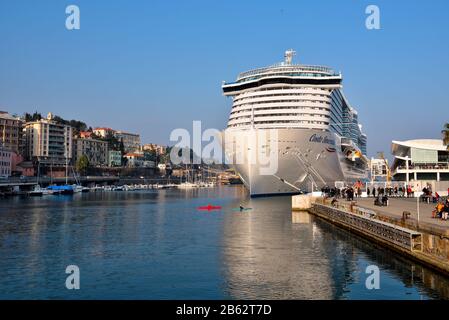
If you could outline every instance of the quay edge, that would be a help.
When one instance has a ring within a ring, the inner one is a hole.
[[[331,223],[369,240],[376,244],[392,250],[449,277],[449,229],[435,228],[428,226],[418,226],[399,219],[395,219],[383,215],[374,211],[377,216],[369,218],[370,222],[379,224],[380,226],[386,223],[393,225],[400,231],[404,230],[412,234],[416,234],[417,240],[419,237],[421,246],[419,250],[408,249],[393,242],[392,239],[384,234],[373,234],[364,230],[349,221],[352,219],[342,219],[328,213],[337,210],[341,215],[364,217],[355,201],[339,204],[337,208],[330,205],[331,199],[309,195],[292,196],[292,211],[306,211]]]

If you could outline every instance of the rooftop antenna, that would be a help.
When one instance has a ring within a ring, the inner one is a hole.
[[[294,49],[290,49],[286,51],[284,55],[285,59],[285,64],[287,65],[291,65],[292,63],[293,55],[294,57],[296,55],[296,51],[292,50]]]

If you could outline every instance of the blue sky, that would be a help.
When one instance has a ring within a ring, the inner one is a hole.
[[[141,133],[143,142],[168,143],[171,130],[175,128],[192,128],[192,120],[203,120],[203,128],[225,128],[232,100],[222,96],[220,87],[223,80],[233,81],[239,72],[281,61],[286,48],[294,48],[297,52],[296,60],[302,63],[328,65],[343,73],[345,93],[351,103],[359,112],[359,118],[368,136],[368,154],[372,155],[381,150],[389,153],[391,139],[439,138],[443,123],[449,120],[449,97],[447,87],[449,68],[449,1],[379,1],[333,0],[311,1],[132,1],[116,0],[48,1],[0,0],[0,109],[19,114],[28,111],[52,112],[66,118],[83,120],[92,126],[105,126]],[[81,30],[69,31],[65,28],[65,7],[70,4],[78,5],[81,12]],[[370,3],[380,7],[381,30],[365,29],[365,9]]]

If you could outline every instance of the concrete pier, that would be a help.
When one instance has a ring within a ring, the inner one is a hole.
[[[362,236],[374,242],[396,251],[445,274],[449,276],[449,221],[442,221],[438,219],[431,218],[431,212],[435,206],[425,203],[419,203],[419,222],[418,220],[416,199],[391,199],[388,207],[375,207],[373,198],[358,199],[350,202],[340,198],[337,204],[331,205],[332,199],[305,195],[292,197],[292,210],[305,210],[330,222]],[[404,211],[410,212],[406,219],[402,218]]]
[[[369,209],[376,211],[379,215],[387,220],[391,220],[406,226],[440,235],[444,235],[449,236],[449,220],[445,221],[433,218],[431,214],[436,204],[423,202],[417,202],[416,198],[389,198],[389,205],[385,207],[375,206],[373,198],[359,198],[355,201],[357,206]],[[410,216],[404,222],[402,218],[404,211],[409,212]],[[419,221],[418,218],[418,205],[419,207]]]
[[[302,195],[292,196],[292,209],[298,211],[306,211],[310,209],[311,209],[312,205],[316,200],[318,198],[311,196],[313,195],[305,194],[307,195]]]

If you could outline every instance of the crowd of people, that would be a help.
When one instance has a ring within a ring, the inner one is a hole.
[[[353,201],[355,199],[353,198],[361,197],[362,195],[362,189],[359,187],[353,186],[355,187],[349,186],[347,186],[343,188],[337,188],[335,187],[331,188],[327,186],[326,186],[321,189],[321,190],[323,194],[327,197],[332,197],[337,199],[341,198],[345,199],[349,201]]]
[[[432,187],[429,185],[428,185],[422,189],[422,190],[421,200],[424,202],[431,203],[429,202],[437,203],[439,202],[441,198],[438,192],[433,193],[432,191]],[[448,190],[448,195],[449,193],[449,188]]]
[[[350,201],[354,201],[355,198],[362,198],[363,191],[361,183],[357,183],[352,186],[348,186],[341,188],[337,188],[323,187],[321,191],[327,197],[331,197],[336,200],[341,198]],[[388,195],[385,188],[378,188],[377,192],[374,187],[372,194],[368,188],[367,191],[368,198],[371,193],[375,200],[375,204],[378,205],[388,206]]]
[[[377,187],[377,188],[373,186],[372,188],[368,187],[367,190],[367,196],[369,197],[371,196],[375,198],[376,196],[381,195],[381,196],[386,195],[389,197],[405,197],[409,198],[414,196],[417,191],[416,187],[409,185],[404,186],[398,185],[395,186],[385,187]]]
[[[366,187],[366,196],[374,198],[374,205],[383,206],[388,206],[390,197],[405,197],[410,198],[415,197],[415,195],[419,190],[417,186],[409,185],[395,185],[397,186],[381,187]],[[362,197],[364,189],[362,183],[357,183],[351,186],[347,186],[340,188],[335,187],[331,188],[327,186],[323,187],[321,191],[327,197],[333,198],[332,204],[334,207],[338,203],[338,199],[345,199],[348,201],[352,201],[356,198]],[[436,206],[432,216],[438,218],[445,220],[449,220],[449,198],[442,198],[437,192],[433,192],[430,183],[421,190],[422,192],[420,197],[422,201],[429,203],[436,203]]]

